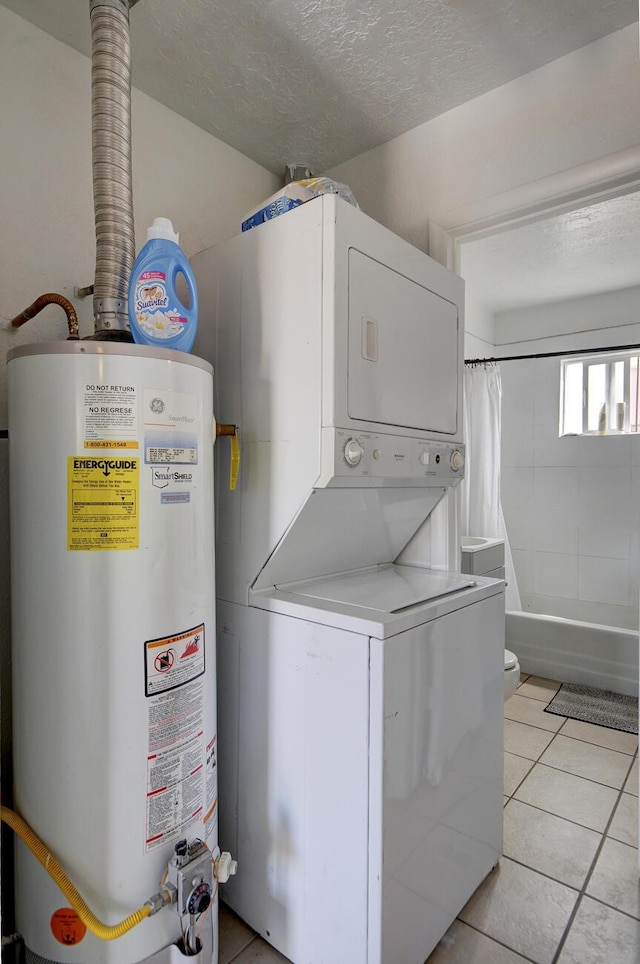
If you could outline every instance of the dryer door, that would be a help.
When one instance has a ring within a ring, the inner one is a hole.
[[[453,434],[457,432],[458,354],[458,311],[456,305],[352,247],[349,251],[349,281],[348,414],[352,419],[391,426]]]

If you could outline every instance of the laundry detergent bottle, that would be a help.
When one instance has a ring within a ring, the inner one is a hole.
[[[179,350],[189,352],[193,346],[197,329],[198,305],[196,281],[187,258],[178,245],[179,236],[174,231],[172,223],[168,218],[156,218],[147,232],[147,241],[136,259],[131,274],[129,288],[129,318],[132,335],[136,343]],[[190,302],[188,307],[182,303],[176,289],[176,282],[181,275],[184,281]]]

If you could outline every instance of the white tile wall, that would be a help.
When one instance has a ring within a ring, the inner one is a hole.
[[[578,586],[578,598],[618,605],[632,605],[634,601],[631,592],[629,568],[628,560],[580,555]]]
[[[524,608],[570,618],[638,628],[638,587],[640,579],[640,437],[559,437],[560,358],[503,363],[502,368],[502,492],[504,513]],[[558,350],[557,339],[521,345],[501,346],[503,354]],[[587,336],[576,335],[568,349],[607,343],[605,333],[591,333]]]
[[[567,504],[556,506],[552,503],[541,508],[539,504],[535,504],[535,525],[531,525],[532,540],[531,547],[539,552],[565,553],[578,554],[579,514],[579,507],[575,499]]]
[[[533,559],[533,591],[537,594],[572,598],[576,598],[578,594],[578,554],[543,552],[535,552]]]
[[[530,364],[535,365],[535,372],[533,384],[534,416],[534,424],[553,423],[557,426],[559,425],[559,404],[560,388],[558,359],[537,359]]]
[[[628,519],[629,523],[630,551],[630,568],[632,572],[638,573],[640,570],[640,466],[633,463],[632,468],[631,491],[631,508]],[[635,456],[636,446],[632,446],[632,458]],[[640,441],[635,439],[632,442]]]
[[[580,455],[579,464],[586,466],[614,466],[629,467],[631,463],[632,450],[636,449],[637,439],[633,439],[629,436],[583,436],[574,440],[578,443]]]
[[[515,506],[505,502],[503,492],[503,510],[511,548],[524,550],[531,549],[532,545],[532,526],[531,522],[532,512],[532,508],[530,504]]]
[[[547,466],[575,466],[580,464],[579,455],[581,438],[570,436],[558,436],[558,418],[552,421],[537,422],[533,427],[533,460],[530,464],[540,467]]]
[[[533,494],[533,468],[504,467],[502,471],[501,490],[503,506],[518,508],[525,508],[530,505]]]
[[[582,503],[591,507],[596,511],[615,506],[627,514],[631,509],[632,481],[632,470],[629,464],[625,466],[584,466],[577,470],[579,474],[580,494]]]
[[[519,593],[524,593],[533,592],[533,564],[534,554],[532,550],[528,549],[517,549],[512,547],[512,554],[515,570],[517,574]],[[505,519],[507,530],[510,532],[509,526]]]
[[[598,556],[629,561],[631,556],[631,529],[628,515],[615,505],[605,506],[595,513],[586,504],[578,507],[580,513],[579,534],[577,550],[581,554],[588,556]]]
[[[550,511],[565,511],[575,507],[580,477],[579,467],[573,466],[557,467],[536,466],[534,468],[533,491],[536,509],[539,517]]]
[[[524,420],[518,425],[515,419],[503,419],[501,439],[503,446],[506,446],[510,454],[511,466],[516,467],[534,467],[534,427],[531,417]]]

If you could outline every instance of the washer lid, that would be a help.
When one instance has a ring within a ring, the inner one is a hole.
[[[517,665],[518,661],[516,655],[510,651],[505,649],[504,664],[505,671],[513,668]]]
[[[401,612],[409,608],[476,585],[474,579],[455,573],[419,569],[413,567],[390,565],[357,570],[293,584],[277,585],[277,589],[293,594],[330,603],[368,609],[378,613],[392,614]]]

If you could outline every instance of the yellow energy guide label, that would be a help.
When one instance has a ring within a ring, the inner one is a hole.
[[[139,458],[71,456],[68,460],[68,475],[67,550],[94,551],[137,549],[139,544]]]

